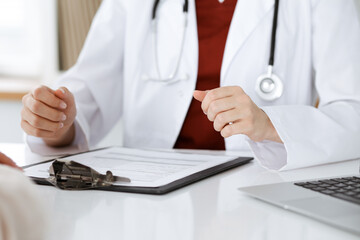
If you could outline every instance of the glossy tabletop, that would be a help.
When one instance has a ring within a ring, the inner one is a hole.
[[[181,240],[194,239],[287,239],[328,239],[360,239],[360,237],[297,214],[279,208],[249,197],[236,189],[240,187],[278,182],[291,181],[346,175],[355,175],[359,173],[359,160],[343,162],[283,172],[270,171],[260,167],[256,161],[209,178],[162,196],[99,191],[65,191],[47,186],[38,186],[39,191],[45,202],[44,207],[49,214],[51,225],[49,229],[49,239],[65,239],[69,240],[96,239],[130,239],[162,240],[177,239]],[[23,144],[9,144],[1,143],[0,150],[10,156],[21,166],[44,160],[44,158],[31,153]]]

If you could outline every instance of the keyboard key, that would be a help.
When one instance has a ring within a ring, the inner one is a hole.
[[[346,190],[350,190],[357,189],[355,187],[351,186],[347,186],[345,187],[342,188]]]
[[[356,185],[356,182],[350,181],[346,182],[345,183],[345,184],[350,185]]]
[[[319,181],[313,181],[309,182],[306,183],[310,184],[317,185],[323,184]]]
[[[339,189],[339,188],[335,186],[331,186],[326,188],[329,190],[335,190]]]
[[[317,186],[322,187],[326,187],[324,188],[329,187],[332,185],[326,184],[324,184],[324,183]]]
[[[347,180],[340,178],[336,178],[331,180],[341,183],[342,182],[346,182]]]
[[[311,189],[317,187],[316,185],[310,184],[305,184],[307,185],[303,185],[302,187]]]
[[[333,186],[339,187],[343,187],[348,186],[346,184],[342,183],[338,183]]]
[[[348,192],[343,193],[349,196],[357,195],[356,194],[356,193],[352,191],[348,191]]]
[[[336,184],[337,182],[330,180],[321,180],[320,182],[332,185],[332,184]]]
[[[348,190],[342,189],[336,189],[338,190],[334,190],[338,193],[343,193],[347,191]]]
[[[318,187],[316,187],[312,189],[311,190],[319,192],[319,191],[326,190],[326,188]],[[346,191],[345,189],[344,191]]]
[[[356,177],[354,177],[352,181],[359,183],[360,183],[360,178]]]
[[[322,192],[320,193],[327,194],[328,195],[336,193],[334,192],[336,191],[328,190],[324,190],[319,192]]]

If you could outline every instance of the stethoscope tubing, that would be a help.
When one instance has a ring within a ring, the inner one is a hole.
[[[168,83],[172,83],[181,80],[176,78],[179,70],[180,64],[184,50],[185,40],[185,32],[187,28],[188,20],[188,0],[185,0],[183,6],[184,23],[184,27],[182,36],[181,45],[178,55],[179,55],[176,65],[175,70],[167,77],[163,78],[161,75],[159,63],[158,48],[157,27],[157,17],[156,19],[157,10],[159,6],[161,0],[155,0],[152,12],[152,32],[154,45],[153,49],[154,49],[155,62],[157,74],[158,78],[152,78],[147,76],[143,77],[147,80]],[[186,75],[186,78],[188,78],[188,75]]]
[[[275,0],[274,13],[272,25],[270,51],[268,65],[268,70],[266,74],[260,75],[256,82],[255,87],[255,92],[259,95],[261,99],[268,101],[272,101],[278,98],[282,95],[283,89],[283,84],[279,77],[272,72],[275,61],[276,40],[278,20],[278,14],[279,10],[280,0]],[[178,60],[176,66],[174,70],[168,77],[162,78],[161,75],[159,63],[159,58],[157,50],[158,49],[157,28],[157,11],[159,7],[161,0],[155,0],[152,11],[152,23],[154,39],[153,38],[154,46],[154,50],[156,69],[158,78],[145,77],[146,81],[147,80],[162,82],[171,83],[179,81],[177,78],[176,80],[180,65],[180,63],[184,50],[184,45],[187,26],[187,19],[189,3],[188,0],[184,0],[183,9],[182,9],[185,18],[184,29]],[[274,85],[271,86],[273,90],[269,91],[263,88],[263,86],[268,86],[269,82]]]
[[[273,19],[273,23],[271,37],[271,41],[270,54],[269,61],[268,65],[270,66],[274,66],[275,56],[274,58],[276,47],[276,37],[278,21],[279,2],[279,0],[275,0],[274,15]]]

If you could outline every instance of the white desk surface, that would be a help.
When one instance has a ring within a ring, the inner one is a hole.
[[[331,164],[284,172],[269,171],[261,167],[254,161],[248,164],[204,180],[162,196],[123,193],[99,191],[65,191],[47,186],[38,186],[39,191],[45,202],[44,209],[48,209],[53,224],[49,231],[50,239],[82,240],[103,239],[179,240],[198,239],[241,239],[252,240],[259,239],[290,240],[324,239],[328,240],[351,239],[360,239],[359,237],[308,218],[262,202],[247,196],[238,191],[239,187],[287,181],[294,181],[317,178],[347,175],[355,175],[359,173],[359,159],[335,164]],[[42,160],[42,158],[30,153],[23,144],[7,144],[1,143],[0,150],[10,156],[21,166]]]

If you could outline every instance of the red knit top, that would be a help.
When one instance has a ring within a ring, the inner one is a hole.
[[[228,32],[237,0],[225,0],[222,4],[217,0],[195,0],[196,5],[197,25],[199,45],[199,54],[198,73],[196,87],[197,90],[211,90],[220,86],[220,73],[223,55]],[[180,133],[176,142],[174,148],[223,150],[225,146],[224,140],[219,133],[214,130],[213,123],[209,121],[207,117],[203,112],[201,108],[201,103],[193,98]]]

